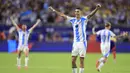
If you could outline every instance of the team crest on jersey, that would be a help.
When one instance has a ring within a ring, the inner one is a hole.
[[[78,24],[76,25],[81,24],[81,20],[77,21],[75,21],[75,24]]]

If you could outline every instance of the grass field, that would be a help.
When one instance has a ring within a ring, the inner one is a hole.
[[[17,70],[16,63],[16,59],[17,55],[16,54],[0,53],[0,73],[71,73],[71,54],[69,53],[30,53],[29,62],[29,67],[26,71],[23,66],[21,69],[22,70]],[[112,57],[112,55],[110,55],[108,61],[102,69],[102,72],[100,73],[130,73],[130,54],[117,54],[117,59],[115,64]],[[101,54],[87,54],[85,61],[85,72],[83,73],[98,73],[95,68],[95,63],[98,58],[100,58]],[[24,65],[24,58],[22,61],[22,65]],[[79,65],[79,62],[76,63]],[[24,57],[23,55],[22,58]]]

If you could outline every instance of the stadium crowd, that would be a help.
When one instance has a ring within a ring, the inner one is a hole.
[[[74,12],[73,10],[77,7],[81,7],[83,11],[83,14],[86,15],[92,11],[95,7],[96,4],[99,3],[103,6],[102,7],[90,21],[89,19],[88,25],[89,23],[88,27],[91,28],[96,25],[97,26],[103,26],[103,24],[107,21],[111,22],[113,26],[119,26],[130,27],[130,0],[0,0],[0,25],[4,25],[9,26],[12,24],[9,17],[12,16],[13,16],[16,22],[20,24],[23,22],[34,23],[38,17],[39,18],[42,20],[42,26],[47,26],[51,25],[56,26],[72,26],[67,24],[71,24],[66,21],[66,20],[61,17],[57,15],[53,12],[50,12],[48,9],[49,6],[53,6],[53,7],[61,12],[62,12],[70,16],[74,16]],[[55,32],[55,35],[51,34],[53,39],[56,40],[58,40],[54,38],[57,37],[61,42],[61,37],[59,33]],[[30,13],[31,14],[25,15],[23,15],[24,11],[25,13],[26,11]],[[5,36],[2,31],[0,33],[2,37],[3,35],[5,40]],[[49,40],[50,35],[48,36],[47,34],[47,39]],[[43,37],[40,33],[41,37],[42,39]],[[130,37],[127,38],[130,40]]]
[[[77,6],[82,8],[83,9],[83,13],[86,15],[95,8],[95,4],[99,3],[103,6],[102,7],[90,21],[89,24],[95,25],[96,24],[102,24],[106,21],[110,21],[112,24],[119,25],[130,26],[130,0],[86,0],[88,1],[84,0],[15,0],[17,1],[11,0],[0,0],[0,23],[7,24],[11,24],[9,18],[9,17],[13,15],[14,16],[18,18],[20,18],[20,14],[25,11],[28,10],[32,10],[32,16],[31,14],[30,18],[33,23],[37,17],[41,17],[42,20],[43,18],[43,23],[63,23],[66,21],[64,19],[58,16],[54,13],[48,11],[48,6],[52,6],[58,10],[68,15],[73,16],[74,14],[73,10],[77,7]],[[47,24],[43,24],[45,25]]]

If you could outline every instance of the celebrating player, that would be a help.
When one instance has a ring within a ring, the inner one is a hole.
[[[55,12],[59,15],[63,17],[69,21],[70,22],[71,22],[73,29],[74,39],[73,43],[72,56],[72,73],[77,73],[77,68],[76,61],[78,54],[80,57],[80,66],[79,73],[83,73],[84,71],[84,60],[86,53],[87,46],[86,33],[86,27],[88,19],[90,19],[98,10],[101,6],[100,4],[97,4],[95,9],[88,15],[86,16],[82,16],[82,10],[80,8],[76,8],[75,11],[75,17],[71,17],[64,14],[55,10],[54,8],[50,7],[48,8],[51,10],[54,12]]]
[[[103,54],[103,58],[102,56],[97,62],[96,64],[96,68],[100,73],[101,69],[102,65],[103,66],[107,59],[110,53],[110,50],[111,46],[110,48],[111,44],[111,37],[115,39],[119,37],[127,35],[127,32],[126,32],[121,35],[117,36],[109,29],[111,29],[111,25],[108,21],[105,25],[105,29],[100,30],[97,32],[96,33],[94,27],[92,31],[93,33],[94,34],[95,34],[99,36],[100,36],[101,40],[100,46],[101,52]]]
[[[111,39],[110,44],[111,44],[110,47],[110,51],[112,52],[114,61],[116,62],[116,43],[115,45],[116,41],[116,38],[111,37],[110,41]],[[96,35],[96,41],[101,43],[101,39],[100,35]],[[93,31],[95,28],[96,27],[93,27]]]
[[[19,41],[18,47],[18,51],[17,64],[19,70],[21,67],[21,56],[22,50],[24,52],[26,57],[25,58],[25,68],[29,67],[28,66],[28,59],[29,61],[28,54],[29,54],[28,43],[29,36],[33,29],[39,24],[40,20],[39,18],[36,23],[36,24],[32,26],[29,30],[27,30],[27,26],[23,24],[21,29],[19,28],[15,22],[11,16],[10,18],[13,24],[16,28],[18,32],[19,39],[18,43]]]

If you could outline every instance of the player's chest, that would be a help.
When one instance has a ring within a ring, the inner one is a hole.
[[[28,32],[21,32],[20,35],[22,37],[28,37],[29,36]]]

